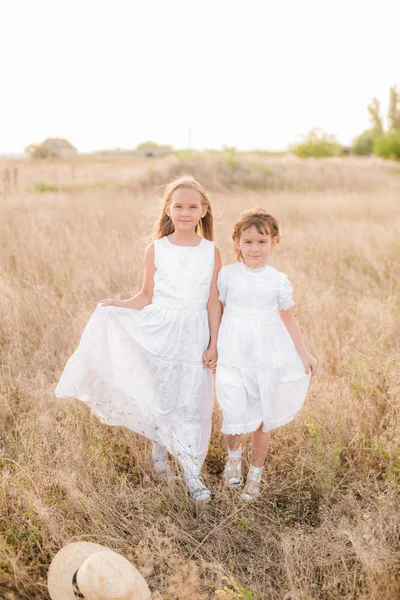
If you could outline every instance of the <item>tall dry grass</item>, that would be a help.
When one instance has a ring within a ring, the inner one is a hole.
[[[0,379],[1,451],[0,596],[5,599],[47,599],[46,572],[53,555],[64,543],[84,539],[102,543],[135,560],[153,590],[158,590],[164,599],[287,600],[335,599],[394,600],[400,596],[400,530],[399,365],[400,325],[399,220],[400,167],[374,160],[337,159],[309,162],[289,158],[271,159],[250,156],[226,160],[213,156],[194,156],[185,163],[173,157],[160,161],[76,161],[72,163],[18,163],[20,189],[0,198]],[[56,401],[53,391],[64,364],[76,346],[85,323],[100,297],[132,295],[140,286],[142,251],[156,211],[155,187],[177,173],[190,171],[211,189],[217,220],[217,239],[226,261],[234,260],[229,241],[231,225],[240,210],[260,203],[282,220],[283,238],[273,258],[273,265],[287,273],[295,288],[296,312],[309,348],[321,363],[303,410],[293,423],[274,432],[261,501],[244,507],[236,494],[223,490],[220,481],[225,452],[219,429],[220,415],[215,407],[213,435],[204,475],[215,493],[215,501],[200,510],[189,502],[180,484],[170,488],[155,481],[149,463],[149,442],[124,429],[102,426],[79,401]],[[32,191],[36,182],[54,185],[59,191],[40,193]]]

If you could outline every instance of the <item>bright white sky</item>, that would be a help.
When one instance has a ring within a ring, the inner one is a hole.
[[[0,0],[0,153],[20,153],[28,143],[39,143],[47,137],[64,136],[81,151],[120,147],[131,148],[148,139],[182,148],[187,146],[189,125],[192,129],[192,147],[199,148],[233,145],[241,149],[282,149],[315,126],[335,135],[345,144],[368,126],[367,105],[375,95],[381,100],[383,113],[387,111],[389,88],[396,83],[400,86],[399,39],[400,0],[194,0]]]

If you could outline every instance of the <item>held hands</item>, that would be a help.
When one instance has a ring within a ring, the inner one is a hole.
[[[308,374],[311,372],[311,375],[315,374],[317,370],[317,361],[311,354],[307,353],[301,356],[305,369],[305,373]]]
[[[205,368],[209,368],[212,372],[214,374],[215,374],[217,363],[217,359],[218,355],[216,346],[209,346],[209,348],[204,352],[203,357],[203,363]]]
[[[126,306],[126,301],[122,300],[112,299],[105,299],[100,301],[99,301],[98,305],[104,306],[111,306],[122,307],[122,308]]]

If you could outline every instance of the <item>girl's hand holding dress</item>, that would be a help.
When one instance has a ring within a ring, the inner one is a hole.
[[[106,299],[99,301],[99,303],[98,304],[102,306],[109,306],[126,307],[126,300],[110,299]]]

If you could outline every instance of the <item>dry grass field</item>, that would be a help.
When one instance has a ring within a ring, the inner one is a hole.
[[[0,168],[19,169],[9,189],[0,189],[0,473],[0,598],[6,600],[47,599],[46,572],[53,555],[63,544],[84,539],[107,545],[132,559],[144,574],[152,591],[158,591],[164,600],[395,600],[400,597],[400,246],[400,165],[369,159],[332,159],[303,161],[290,157],[225,154],[184,154],[157,159],[81,159],[71,162],[2,161]],[[231,224],[241,210],[260,204],[281,220],[283,237],[271,261],[292,280],[297,305],[294,309],[308,346],[320,363],[304,407],[294,422],[274,432],[261,501],[244,507],[236,493],[224,490],[219,482],[226,452],[219,432],[220,414],[215,407],[213,435],[204,475],[216,495],[212,503],[200,509],[189,502],[181,485],[162,486],[152,477],[149,442],[124,429],[107,427],[91,416],[82,402],[55,400],[54,388],[66,361],[75,348],[83,328],[99,298],[130,296],[140,288],[143,250],[159,207],[155,188],[181,173],[192,173],[211,192],[216,220],[217,242],[227,263],[234,259],[230,244]]]

